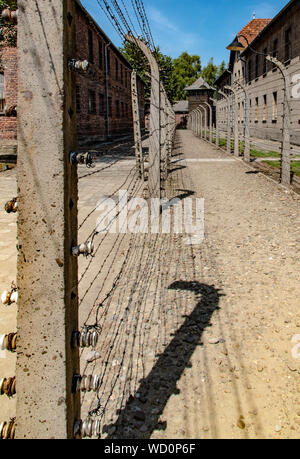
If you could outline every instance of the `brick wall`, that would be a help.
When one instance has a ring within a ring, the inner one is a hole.
[[[17,48],[7,47],[1,50],[1,70],[4,74],[5,99],[5,103],[8,108],[17,104],[17,93],[18,89],[17,84],[18,84],[17,77]],[[17,137],[17,121],[16,117],[8,117],[0,114],[0,140],[15,140]]]
[[[88,13],[77,2],[76,9],[76,59],[81,60],[88,60],[90,64],[90,72],[86,75],[76,74],[76,90],[78,138],[80,144],[101,141],[110,137],[132,134],[133,130],[131,92],[131,76],[132,68],[113,44],[97,25]],[[7,107],[17,104],[17,48],[4,47],[2,51],[2,68],[5,79],[5,94]],[[17,139],[17,117],[0,116],[0,139],[2,143]],[[144,84],[138,77],[138,86],[141,111],[141,123],[144,128]],[[107,44],[109,60],[108,90],[106,93],[106,78],[105,49]]]
[[[133,126],[132,115],[131,86],[131,75],[132,69],[128,63],[86,12],[78,4],[76,18],[76,57],[81,60],[87,59],[90,63],[92,75],[76,75],[78,133],[79,141],[95,141],[126,134],[132,133]],[[142,120],[144,116],[144,86],[140,79],[138,83]],[[108,66],[108,84],[106,84],[106,70]],[[107,67],[106,64],[106,52],[107,54]]]

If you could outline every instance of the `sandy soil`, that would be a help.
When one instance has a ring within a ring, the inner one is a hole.
[[[100,358],[91,364],[86,363],[87,351],[82,354],[83,372],[101,374],[101,386],[97,397],[90,393],[83,396],[83,414],[98,410],[103,428],[103,436],[110,438],[297,438],[300,421],[299,386],[300,360],[292,357],[292,338],[300,333],[299,304],[299,197],[288,193],[278,185],[260,174],[255,173],[240,161],[232,160],[225,154],[194,137],[190,132],[178,132],[168,188],[169,197],[200,197],[205,199],[205,241],[199,246],[187,246],[182,235],[109,235],[93,261],[94,269],[101,267],[101,272],[92,286],[86,295],[81,307],[81,321],[91,325],[97,323],[102,329],[97,349]],[[99,192],[117,188],[132,167],[129,160],[99,178]],[[141,197],[141,187],[131,192]],[[88,275],[89,281],[96,276]]]

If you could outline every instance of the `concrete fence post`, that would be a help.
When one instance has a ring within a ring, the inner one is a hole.
[[[160,168],[161,156],[161,137],[160,108],[160,95],[161,93],[159,67],[153,55],[147,45],[139,39],[128,34],[126,36],[126,40],[139,47],[147,59],[149,63],[151,71],[151,88],[150,111],[150,120],[149,149],[148,183],[149,195],[153,198],[161,198],[161,193],[160,178],[161,172]]]
[[[220,94],[226,99],[227,103],[227,153],[231,154],[231,129],[230,122],[231,118],[230,117],[230,99],[228,95],[222,91],[220,90],[218,90],[219,95]]]
[[[211,98],[210,99],[214,104],[216,108],[216,124],[215,128],[216,132],[215,137],[215,142],[216,146],[219,146],[219,134],[218,117],[218,103],[217,99]]]
[[[237,90],[231,87],[226,85],[224,88],[231,91],[233,93],[234,97],[234,156],[239,157],[239,134],[238,115],[238,103]]]
[[[201,136],[205,141],[207,137],[207,112],[206,108],[202,105],[199,105],[199,108],[203,110],[204,116],[202,116],[203,124],[203,131],[201,127],[202,134]]]
[[[250,126],[249,101],[248,92],[244,84],[243,85],[240,81],[236,80],[235,83],[243,90],[245,97],[245,121],[244,142],[244,158],[245,162],[250,162]]]
[[[280,62],[277,58],[269,56],[265,58],[276,65],[279,69],[283,77],[284,81],[284,96],[283,109],[282,132],[281,157],[281,182],[285,187],[290,187],[291,181],[291,152],[290,129],[290,97],[289,93],[290,89],[289,85],[290,83],[290,78],[287,70],[284,64]]]
[[[134,134],[135,150],[136,160],[137,172],[140,178],[144,179],[144,165],[142,143],[140,118],[137,84],[137,74],[135,70],[132,72],[131,81],[132,103],[133,122]]]
[[[196,123],[196,127],[195,134],[197,136],[199,136],[200,128],[199,129],[200,121],[200,117],[199,110],[197,107],[195,110]]]
[[[209,140],[211,144],[212,142],[212,128],[213,130],[212,123],[212,116],[213,116],[212,112],[212,108],[210,104],[206,102],[203,103],[206,105],[207,105],[209,112]]]
[[[160,119],[161,141],[161,164],[160,168],[161,172],[161,184],[165,189],[165,183],[167,179],[167,106],[166,95],[162,83],[160,83]]]
[[[68,68],[69,59],[75,57],[75,0],[53,0],[49,2],[19,0],[18,40],[20,44],[18,48],[18,192],[18,272],[17,281],[19,290],[17,360],[16,376],[18,392],[16,438],[21,439],[73,438],[74,421],[80,418],[80,394],[72,392],[73,375],[79,372],[79,351],[70,344],[73,332],[78,330],[78,295],[77,258],[72,255],[72,246],[77,245],[77,168],[70,164],[70,153],[76,151],[76,117],[74,73]]]

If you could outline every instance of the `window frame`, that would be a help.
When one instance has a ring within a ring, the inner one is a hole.
[[[5,92],[5,76],[4,72],[0,72],[0,100],[2,103],[0,102],[0,115],[6,114],[5,113],[5,107],[6,103]],[[1,98],[1,87],[2,89],[3,98]],[[1,76],[3,76],[3,82],[1,82]]]

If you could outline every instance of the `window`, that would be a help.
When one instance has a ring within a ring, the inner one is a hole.
[[[291,28],[288,28],[285,33],[285,61],[290,61],[292,57],[292,49],[291,36],[291,32],[292,32]]]
[[[96,100],[95,91],[93,90],[89,90],[88,106],[88,110],[89,114],[95,114],[96,112]]]
[[[252,78],[252,61],[250,57],[248,64],[248,82],[251,82]]]
[[[91,30],[89,28],[88,33],[88,42],[89,58],[89,62],[93,63],[94,62],[94,58],[93,41],[93,34]]]
[[[103,45],[102,41],[99,40],[98,44],[99,50],[99,62],[98,64],[100,69],[103,69]]]
[[[250,100],[249,105],[249,118],[251,124],[252,121],[252,100]]]
[[[115,59],[115,79],[118,80],[119,78],[119,64],[117,59]]]
[[[105,98],[103,94],[101,93],[99,93],[99,113],[100,115],[104,115],[105,113]]]
[[[111,60],[110,52],[107,48],[107,74],[110,74],[110,70]]]
[[[275,39],[273,42],[273,51],[272,53],[273,57],[277,58],[278,56],[278,39]],[[277,70],[277,67],[274,63],[273,65],[273,69]]]
[[[2,113],[4,112],[5,102],[5,92],[4,77],[4,73],[0,73],[0,113]]]
[[[267,74],[268,70],[268,62],[266,58],[265,59],[265,55],[264,58],[263,71],[264,75]],[[266,56],[268,53],[268,51],[266,47],[263,52]]]
[[[120,103],[117,99],[115,103],[116,109],[116,118],[120,118]]]
[[[263,98],[263,122],[266,122],[267,120],[267,95],[264,95]]]
[[[241,113],[241,122],[244,123],[245,117],[245,104],[246,103],[242,102]]]
[[[121,84],[123,84],[123,67],[121,64],[120,72],[121,72],[120,76],[121,80]]]
[[[80,92],[80,88],[77,84],[76,89],[76,112],[79,113],[81,112],[81,101]]]
[[[112,117],[112,97],[108,97],[108,117]]]
[[[255,122],[258,122],[259,116],[259,101],[257,96],[255,99]]]
[[[277,92],[274,92],[273,95],[273,100],[272,117],[272,121],[275,122],[277,121],[277,105],[278,107],[277,100]]]
[[[257,79],[259,76],[259,55],[256,55],[255,60],[255,78]]]

